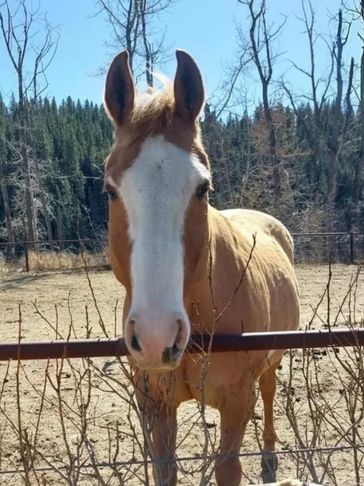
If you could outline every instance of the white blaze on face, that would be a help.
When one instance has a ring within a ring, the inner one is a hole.
[[[162,135],[144,140],[137,158],[130,168],[124,172],[120,187],[121,196],[127,212],[129,225],[129,234],[132,244],[131,264],[132,292],[132,312],[147,312],[153,320],[160,320],[159,308],[179,313],[183,310],[184,251],[183,246],[183,237],[185,216],[190,200],[199,184],[210,177],[207,168],[199,161],[198,157],[166,141]]]

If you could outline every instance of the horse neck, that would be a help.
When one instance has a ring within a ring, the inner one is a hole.
[[[226,282],[234,282],[234,275],[229,275],[235,265],[231,262],[236,261],[237,249],[237,236],[230,222],[217,210],[209,205],[208,210],[208,240],[206,243],[206,251],[201,262],[204,267],[202,278],[192,287],[188,296],[188,302],[186,307],[190,316],[192,327],[194,332],[210,332],[212,323],[214,318],[214,308],[217,307],[216,313],[233,291]],[[196,310],[196,305],[200,307]]]
[[[235,245],[237,236],[236,231],[229,220],[221,214],[221,212],[209,205],[208,210],[208,224],[209,244],[210,260],[213,267],[220,258],[226,258],[231,253],[233,248]]]

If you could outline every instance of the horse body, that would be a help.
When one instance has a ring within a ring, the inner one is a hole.
[[[293,255],[292,239],[284,226],[274,218],[259,212],[246,210],[217,211],[208,204],[205,194],[209,176],[208,163],[196,129],[196,120],[204,98],[193,101],[193,95],[200,90],[199,71],[191,58],[184,52],[179,58],[172,109],[159,117],[154,129],[150,129],[150,116],[144,123],[125,121],[125,107],[133,104],[128,98],[131,87],[126,54],[114,62],[109,71],[105,97],[107,107],[117,125],[116,145],[106,165],[105,180],[112,195],[109,212],[109,244],[112,267],[117,278],[125,285],[127,294],[123,313],[124,333],[132,355],[130,362],[135,372],[134,383],[139,405],[149,425],[153,440],[152,457],[164,463],[154,468],[156,483],[166,485],[176,485],[176,469],[173,463],[177,431],[176,411],[181,402],[194,399],[218,409],[221,417],[220,459],[216,465],[216,478],[219,485],[239,485],[241,478],[241,468],[238,455],[247,422],[251,417],[255,402],[255,383],[258,378],[264,403],[264,448],[266,456],[262,463],[264,480],[273,480],[275,475],[274,457],[269,455],[275,446],[272,405],[275,392],[275,371],[283,355],[282,351],[268,351],[213,353],[208,358],[208,367],[204,355],[183,353],[190,332],[208,334],[295,330],[299,321],[298,289],[292,265]],[[188,86],[180,87],[186,81],[196,89],[187,95]],[[147,134],[138,141],[136,126]],[[168,277],[169,270],[176,282],[174,286]],[[159,239],[154,233],[156,229],[164,235]],[[122,82],[118,84],[117,75],[122,75]],[[144,198],[152,199],[149,203],[140,201]],[[147,251],[151,258],[145,261]],[[165,269],[163,256],[168,263]]]

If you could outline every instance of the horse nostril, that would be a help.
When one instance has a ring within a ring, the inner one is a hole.
[[[182,350],[181,347],[177,344],[181,344],[183,328],[183,321],[180,319],[176,319],[178,329],[176,337],[174,343],[172,347],[166,347],[164,351],[163,350],[162,361],[165,363],[172,363],[177,361],[183,352],[183,343],[182,346]]]
[[[133,350],[138,352],[142,351],[142,349],[137,338],[135,334],[133,333],[131,341],[131,346],[133,349]]]
[[[178,347],[175,342],[172,348],[172,360],[177,360],[181,354],[182,353],[182,349],[178,348]]]
[[[166,364],[177,361],[182,352],[182,350],[178,348],[179,347],[175,344],[171,347],[166,347],[164,351],[163,350],[162,361]]]

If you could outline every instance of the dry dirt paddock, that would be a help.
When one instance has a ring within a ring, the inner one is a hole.
[[[128,484],[132,485],[147,484],[148,467],[138,463],[131,465],[125,463],[141,460],[145,446],[123,363],[112,359],[102,358],[91,361],[83,360],[49,362],[0,363],[0,485],[36,484]],[[276,449],[337,447],[344,450],[309,452],[279,456],[279,478],[296,477],[312,479],[326,485],[335,484],[353,486],[364,482],[364,466],[362,421],[363,411],[363,369],[362,350],[358,348],[337,353],[332,350],[294,351],[286,354],[280,372],[275,414],[279,442]],[[2,277],[0,281],[0,342],[17,340],[19,331],[24,340],[48,340],[57,337],[99,337],[119,335],[123,291],[110,271],[91,272],[88,279],[85,272],[19,273]],[[310,322],[312,327],[323,328],[328,320],[333,326],[362,320],[364,308],[364,277],[357,266],[333,265],[328,293],[329,267],[325,266],[296,266],[302,301],[302,328]],[[195,457],[195,461],[182,461],[178,463],[179,484],[215,484],[210,461],[200,461],[197,456],[203,452],[211,457],[218,451],[219,419],[215,410],[201,411],[193,401],[179,408],[178,458]],[[254,416],[248,428],[241,452],[259,451],[262,420],[261,403],[259,398]],[[259,483],[260,457],[241,457],[244,473],[243,485]],[[101,467],[103,460],[114,467]]]

